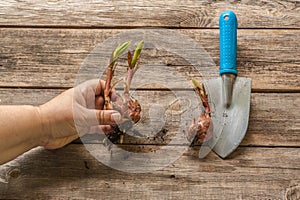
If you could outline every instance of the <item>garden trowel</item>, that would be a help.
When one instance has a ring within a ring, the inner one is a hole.
[[[228,10],[222,13],[219,20],[220,36],[220,78],[210,80],[203,82],[208,96],[211,109],[211,113],[213,136],[205,143],[208,145],[204,145],[200,148],[199,157],[203,158],[212,150],[222,158],[226,157],[237,148],[244,137],[247,131],[250,108],[251,79],[247,78],[237,77],[236,61],[237,41],[237,20],[236,16],[233,12]]]

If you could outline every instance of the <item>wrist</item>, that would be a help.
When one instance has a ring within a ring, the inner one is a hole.
[[[45,110],[44,105],[43,105],[35,107],[36,111],[37,110],[39,120],[40,128],[39,134],[37,142],[38,143],[37,146],[44,146],[49,142],[51,134],[51,123],[49,119],[49,117],[47,117],[47,113]]]

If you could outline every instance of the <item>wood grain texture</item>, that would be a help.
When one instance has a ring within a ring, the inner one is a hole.
[[[300,147],[300,115],[299,111],[300,99],[300,93],[294,93],[281,94],[271,93],[253,93],[251,100],[251,110],[249,124],[247,133],[241,145],[244,146],[267,146],[272,147],[281,146]],[[172,92],[164,91],[136,91],[133,96],[141,102],[143,109],[143,113],[142,120],[143,124],[149,124],[147,130],[140,132],[143,136],[142,138],[125,137],[124,143],[131,144],[164,144],[170,142],[178,132],[175,126],[180,122],[180,114],[176,114],[178,111],[178,106],[173,105],[175,97]],[[38,105],[43,104],[64,90],[50,89],[0,89],[0,105],[14,105],[23,104]],[[160,135],[155,135],[163,128],[167,129],[167,132],[161,139]],[[102,137],[96,137],[89,140],[89,142],[102,142]],[[182,97],[187,96],[187,92],[182,91],[177,93],[177,97]],[[161,124],[161,120],[164,115],[165,124]],[[153,126],[155,119],[159,127]],[[150,117],[154,122],[149,121]],[[182,132],[182,137],[186,136]],[[149,116],[149,108],[151,111]],[[156,112],[163,111],[160,113]]]
[[[300,148],[239,148],[228,160],[222,160],[211,152],[205,160],[198,160],[198,149],[189,149],[177,161],[162,169],[151,173],[131,174],[114,170],[100,163],[87,151],[83,145],[73,144],[59,150],[49,151],[40,148],[34,149],[11,162],[1,166],[2,183],[0,181],[0,198],[27,198],[44,199],[69,198],[84,199],[88,198],[97,199],[101,198],[116,199],[229,199],[282,199],[292,197],[299,190],[300,172]],[[131,146],[131,148],[144,148],[151,149],[153,146]]]
[[[189,82],[191,78],[202,79],[197,70],[181,57],[171,52],[144,48],[142,59],[142,69],[139,78],[146,82],[151,78],[153,82],[168,83],[164,85],[142,85],[142,90],[134,91],[134,96],[142,102],[144,111],[142,123],[149,123],[147,116],[171,116],[172,121],[163,124],[167,131],[164,135],[155,135],[152,124],[144,131],[146,138],[126,137],[124,145],[118,145],[122,149],[138,153],[154,153],[163,156],[153,162],[159,167],[173,153],[182,155],[178,160],[157,171],[141,174],[121,172],[99,163],[86,149],[97,149],[102,141],[94,135],[84,138],[87,143],[85,147],[77,141],[61,149],[50,151],[40,148],[33,149],[10,162],[0,166],[0,199],[239,199],[300,199],[300,112],[300,4],[299,0],[218,1],[206,0],[144,0],[130,1],[96,0],[40,1],[1,0],[0,8],[0,105],[17,105],[24,104],[39,105],[46,102],[66,89],[74,86],[80,67],[84,60],[96,46],[119,33],[141,27],[159,27],[170,28],[177,33],[181,33],[192,38],[205,49],[217,67],[219,63],[219,40],[218,19],[221,12],[229,8],[236,13],[239,21],[238,40],[238,57],[237,64],[240,76],[252,78],[251,111],[248,131],[239,148],[224,161],[212,152],[203,160],[198,159],[199,145],[181,152],[182,144],[169,145],[166,153],[158,154],[178,131],[176,127],[181,107],[176,104],[169,106],[175,96],[166,88],[176,88],[177,94],[185,95],[192,86]],[[98,67],[105,67],[97,65],[88,69],[82,76],[93,76],[98,78]],[[123,57],[115,77],[117,78],[126,71]],[[117,150],[114,146],[111,152],[105,152],[104,155],[120,158]],[[193,52],[193,47],[181,46],[188,52]],[[170,75],[184,77],[174,79]],[[160,117],[155,122],[163,122]]]
[[[80,66],[86,57],[97,45],[106,39],[121,32],[124,33],[125,30],[113,30],[61,29],[0,29],[0,35],[2,38],[0,48],[0,69],[1,73],[0,86],[11,87],[72,87]],[[299,70],[300,44],[300,30],[239,30],[238,43],[238,57],[237,64],[240,76],[248,77],[252,78],[253,83],[251,88],[255,91],[300,91],[300,74]],[[147,77],[161,82],[163,77],[158,76],[157,70],[174,70],[179,73],[188,80],[192,78],[200,79],[200,74],[188,63],[177,55],[167,52],[149,50],[145,50],[142,59],[143,72],[140,79],[147,79]],[[176,30],[176,32],[182,33],[194,39],[203,47],[213,60],[217,67],[219,64],[219,50],[218,41],[219,35],[218,30]],[[172,79],[172,83],[171,87],[180,88],[187,88],[188,86],[182,84],[182,80]],[[125,69],[120,67],[119,68],[124,74]],[[188,47],[183,47],[190,51],[194,51]],[[94,71],[89,73],[97,75]],[[168,80],[167,76],[164,81]]]
[[[268,1],[261,0],[257,1],[244,0],[240,1],[230,1],[192,0],[173,0],[169,1],[163,0],[154,0],[132,1],[128,0],[116,1],[103,0],[99,1],[90,0],[86,1],[73,0],[67,1],[53,1],[49,2],[41,1],[19,1],[5,0],[1,2],[0,25],[5,26],[51,26],[66,27],[70,26],[75,27],[143,27],[147,26],[162,27],[177,27],[214,28],[218,27],[218,20],[220,13],[227,9],[235,11],[239,20],[239,27],[246,28],[300,28],[300,3],[296,0],[282,1],[284,0]]]

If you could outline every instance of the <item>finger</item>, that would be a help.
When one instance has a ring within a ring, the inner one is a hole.
[[[85,94],[84,93],[86,102],[86,107],[90,109],[95,109],[95,93],[93,88],[89,87],[88,89],[87,87]]]
[[[108,125],[100,125],[100,127],[104,133],[108,133],[112,131],[113,130],[112,126]]]
[[[94,79],[92,80],[87,81],[83,83],[82,83],[74,88],[74,97],[73,99],[84,107],[93,108],[95,107],[95,93],[97,85],[99,81],[100,80]]]
[[[91,127],[89,131],[88,130],[88,134],[101,134],[110,133],[108,132],[112,131],[112,126],[108,125],[97,125],[99,126],[95,126]]]
[[[96,96],[100,95],[102,96],[104,95],[105,85],[105,81],[104,81],[100,79],[99,80],[97,84],[97,86],[95,90],[95,94]],[[115,101],[117,98],[117,94],[114,88],[113,87],[110,93],[111,99],[113,101]]]
[[[77,86],[78,87],[80,88],[80,91],[84,92],[86,88],[92,88],[94,92],[94,93],[96,96],[99,95],[103,95],[104,90],[105,86],[105,81],[104,81],[100,79],[92,79],[87,81],[86,81]]]
[[[95,109],[100,110],[102,110],[104,107],[104,98],[101,96],[97,96],[95,100]]]
[[[105,85],[105,81],[104,81],[100,79],[97,81],[97,84],[95,90],[95,94],[96,96],[100,95],[103,96],[104,94]]]
[[[94,110],[88,109],[78,106],[78,108],[76,107],[75,106],[76,110],[74,110],[75,122],[77,126],[82,128],[83,129],[89,130],[90,127],[100,125],[112,125],[117,123],[121,120],[121,116],[120,113],[114,110]]]
[[[113,88],[110,95],[111,95],[111,100],[114,102],[117,100],[118,96],[115,89]]]
[[[92,79],[94,80],[90,80],[85,82],[83,87],[92,87],[93,90],[95,94],[95,96],[104,96],[105,85],[105,81],[104,81],[100,79]],[[112,101],[116,101],[116,100],[118,96],[114,88],[113,88],[110,93],[111,99]]]

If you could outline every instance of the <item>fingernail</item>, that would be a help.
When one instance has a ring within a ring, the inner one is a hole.
[[[121,116],[120,113],[113,113],[111,116],[111,120],[115,122],[119,122],[121,120]]]

